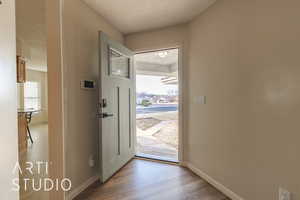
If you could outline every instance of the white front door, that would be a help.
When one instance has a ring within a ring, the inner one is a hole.
[[[134,148],[135,128],[135,73],[133,63],[133,52],[132,52],[121,44],[108,38],[109,37],[100,31],[100,78],[101,78],[99,90],[99,103],[98,112],[100,128],[99,138],[100,140],[100,169],[101,181],[104,182],[123,166],[131,159],[135,156],[135,152]]]

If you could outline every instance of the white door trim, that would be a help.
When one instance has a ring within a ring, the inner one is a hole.
[[[63,0],[46,0],[46,7],[47,43],[47,54],[48,76],[48,145],[48,155],[50,164],[49,167],[49,177],[53,180],[57,179],[61,180],[66,178],[66,151],[65,140],[67,128],[66,123],[65,109],[64,101],[65,96],[63,87],[64,83],[63,76],[64,72],[63,45],[62,15],[63,15]],[[63,200],[67,198],[67,192],[61,190],[57,191],[52,189],[49,193],[49,199]]]
[[[0,51],[0,82],[1,86],[0,95],[0,103],[1,139],[0,143],[1,155],[1,174],[0,172],[1,180],[0,185],[1,199],[19,200],[19,193],[13,190],[14,187],[13,180],[18,178],[18,173],[13,173],[12,171],[18,160],[18,150],[17,111],[16,67],[16,34],[15,11],[15,1],[7,0],[0,3],[0,13],[1,11],[0,26],[1,31],[0,38],[0,42],[1,46]]]

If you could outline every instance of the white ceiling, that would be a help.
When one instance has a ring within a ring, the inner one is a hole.
[[[83,0],[92,8],[96,10],[99,14],[105,18],[124,34],[164,27],[186,22],[190,20],[205,10],[217,0]],[[27,68],[42,71],[47,71],[46,32],[46,11],[45,0],[16,0],[16,13],[17,35],[17,44],[18,54],[19,54],[27,59]],[[145,59],[157,62],[176,62],[169,60],[173,58],[169,56],[167,58],[159,61],[159,58],[153,54],[151,59],[151,55],[144,55]],[[170,64],[168,63],[156,63],[159,64]]]
[[[211,5],[217,1],[215,0],[82,0],[85,2],[107,20],[123,33],[126,34],[143,31],[184,23],[189,21],[207,9]]]
[[[177,63],[178,61],[178,49],[171,49],[167,50],[151,52],[137,54],[134,56],[134,60],[137,62],[149,63],[153,64],[164,65],[172,65]],[[167,54],[163,57],[160,57],[159,54],[160,53],[165,53]]]
[[[26,67],[30,69],[41,71],[47,71],[47,54],[46,27],[46,0],[16,0],[16,20],[17,42],[17,53],[22,56],[26,58]]]
[[[149,75],[170,76],[175,76],[177,75],[178,67],[178,49],[172,49],[168,50],[151,52],[137,54],[134,56],[136,72],[138,74]]]

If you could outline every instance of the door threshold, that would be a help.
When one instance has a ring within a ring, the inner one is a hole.
[[[136,157],[134,158],[139,159],[151,161],[164,162],[162,163],[174,164],[178,165],[179,163],[179,161],[171,159],[166,158],[164,157],[156,156],[145,154],[139,154],[134,156]]]

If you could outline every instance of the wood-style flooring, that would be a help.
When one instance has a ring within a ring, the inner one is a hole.
[[[48,177],[44,170],[40,170],[40,173],[36,164],[37,161],[42,162],[48,162],[48,124],[39,124],[30,126],[31,133],[34,141],[33,145],[29,140],[28,144],[27,151],[21,152],[19,154],[19,162],[23,173],[20,174],[20,184],[21,188],[20,193],[20,200],[49,200],[48,192],[42,190],[34,191],[32,187],[32,182],[34,179],[35,183],[37,189],[39,186],[39,180],[43,180]],[[35,164],[32,170],[34,174],[31,174],[26,168],[29,166],[25,163],[28,162]],[[24,179],[29,179],[30,181],[25,190]]]
[[[202,179],[187,169],[183,168],[179,166],[156,162],[134,159],[112,177],[109,181],[104,184],[100,184],[100,181],[95,183],[78,196],[75,200],[229,200],[229,199]]]

